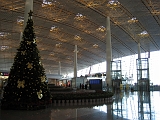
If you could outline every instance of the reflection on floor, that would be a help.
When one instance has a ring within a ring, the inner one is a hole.
[[[160,92],[156,91],[152,92],[124,92],[120,92],[115,94],[114,96],[114,100],[113,104],[103,104],[94,106],[90,105],[78,106],[73,105],[71,106],[55,106],[53,105],[48,108],[43,110],[31,111],[4,110],[0,110],[0,120],[160,120],[160,109],[159,105],[160,101]]]

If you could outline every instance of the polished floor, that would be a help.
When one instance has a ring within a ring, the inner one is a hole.
[[[159,91],[155,91],[153,92],[120,92],[115,94],[114,97],[114,102],[111,104],[97,103],[92,105],[88,103],[89,104],[79,105],[58,105],[52,104],[52,106],[42,110],[32,111],[28,111],[8,110],[0,110],[0,120],[160,120],[160,93]]]

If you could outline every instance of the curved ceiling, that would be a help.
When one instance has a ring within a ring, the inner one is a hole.
[[[46,73],[58,74],[59,60],[61,63],[61,71],[62,75],[67,73],[73,72],[74,64],[74,48],[76,44],[78,48],[78,70],[85,68],[98,63],[106,61],[106,17],[110,16],[111,31],[112,57],[115,58],[136,54],[138,51],[138,47],[137,43],[140,42],[141,46],[141,52],[145,52],[156,51],[160,49],[160,0],[121,0],[117,1],[101,0],[55,0],[57,1],[49,0],[34,0],[33,7],[33,12],[34,28],[37,39],[37,44],[42,60]],[[14,56],[17,51],[20,41],[20,35],[23,30],[24,14],[25,4],[24,0],[0,0],[0,45],[1,49],[0,54],[0,71],[9,71],[12,65],[14,60]]]

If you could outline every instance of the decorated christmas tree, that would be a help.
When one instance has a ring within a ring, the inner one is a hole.
[[[33,27],[32,12],[33,11],[30,11],[26,27],[25,28],[23,34],[23,39],[20,43],[20,45],[18,49],[17,48],[18,51],[14,59],[14,62],[10,70],[10,72],[7,85],[4,87],[2,100],[1,103],[1,109],[24,109],[29,110],[45,108],[46,106],[47,105],[51,103],[51,97],[46,80],[45,70],[40,60],[40,57],[36,42],[36,38]]]

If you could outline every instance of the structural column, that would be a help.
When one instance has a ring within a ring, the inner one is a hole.
[[[78,77],[77,76],[77,45],[75,45],[74,56],[74,78]]]
[[[23,33],[24,32],[20,32],[20,41],[22,41]]]
[[[138,42],[138,59],[142,58],[141,57],[140,44],[139,40]]]
[[[61,62],[59,60],[59,64],[58,75],[61,75]]]
[[[23,29],[22,32],[20,34],[20,41],[22,41],[23,34],[23,30],[24,30],[28,19],[28,12],[29,14],[30,10],[33,11],[33,0],[26,0],[25,4],[25,8],[24,19]]]
[[[74,73],[75,85],[75,89],[77,86],[76,84],[77,80],[76,82],[77,76],[77,45],[75,45],[74,56]]]
[[[110,87],[112,85],[111,76],[111,68],[112,54],[111,38],[111,34],[110,23],[110,17],[107,17],[106,20],[106,82]]]
[[[25,27],[28,19],[28,13],[31,11],[29,10],[33,11],[33,0],[26,0],[25,5],[25,11],[24,16],[24,20],[23,31]]]

